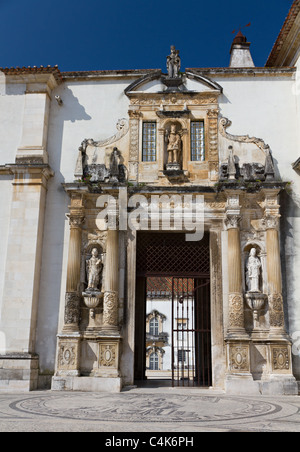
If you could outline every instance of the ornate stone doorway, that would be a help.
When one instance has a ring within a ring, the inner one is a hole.
[[[184,233],[150,233],[140,232],[137,236],[136,293],[135,338],[135,361],[134,372],[135,380],[169,380],[173,386],[210,386],[212,382],[211,345],[210,292],[210,265],[209,236],[207,232],[201,241],[191,242],[186,241]]]

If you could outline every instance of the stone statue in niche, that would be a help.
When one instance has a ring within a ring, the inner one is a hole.
[[[110,180],[113,181],[117,182],[118,181],[119,173],[120,156],[120,152],[117,147],[114,147],[112,152],[110,156],[110,162],[109,166],[110,172]]]
[[[179,73],[181,65],[181,61],[178,50],[176,50],[174,46],[171,46],[171,54],[167,56],[167,65],[168,77],[171,78],[175,78],[179,77]]]
[[[261,269],[261,262],[259,258],[257,257],[255,248],[251,248],[249,256],[247,263],[247,280],[248,292],[260,292],[259,286],[259,282]]]
[[[167,152],[168,154],[167,169],[180,169],[181,151],[182,144],[181,140],[181,136],[180,132],[178,132],[176,128],[176,124],[171,124],[171,126],[170,131],[166,130],[166,134],[165,136],[167,143]]]
[[[99,291],[99,286],[103,267],[102,260],[102,259],[98,257],[99,253],[97,248],[93,248],[92,251],[92,255],[90,259],[86,260],[86,268],[88,280],[88,286],[86,290],[87,292]]]

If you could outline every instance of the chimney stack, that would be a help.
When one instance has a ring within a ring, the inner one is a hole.
[[[233,41],[230,51],[231,56],[230,61],[229,67],[237,67],[242,68],[251,67],[255,67],[252,58],[249,47],[250,47],[250,42],[247,42],[247,38],[239,31]]]

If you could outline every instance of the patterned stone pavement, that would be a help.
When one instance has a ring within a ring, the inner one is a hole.
[[[70,392],[39,391],[23,394],[10,394],[0,393],[0,432],[105,432],[111,434],[115,432],[161,432],[177,435],[186,432],[300,432],[300,396],[271,397],[231,396],[211,390],[168,388],[139,388],[133,387],[118,394]]]

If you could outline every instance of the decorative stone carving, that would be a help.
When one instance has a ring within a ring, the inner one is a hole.
[[[248,292],[245,296],[247,304],[252,311],[253,313],[253,329],[254,331],[259,330],[260,326],[259,319],[259,314],[264,304],[267,297],[267,295],[261,293],[255,292]]]
[[[247,345],[240,345],[230,344],[229,349],[229,362],[230,370],[233,372],[248,372],[250,371],[249,348]]]
[[[228,165],[228,176],[229,180],[235,180],[237,171],[236,170],[235,161],[233,153],[233,147],[231,146],[229,146],[229,150]]]
[[[277,371],[288,370],[290,369],[290,360],[288,347],[282,346],[281,348],[276,346],[272,347],[272,360],[273,370]]]
[[[123,163],[123,159],[121,153],[116,146],[112,151],[108,157],[109,162],[108,167],[103,163],[84,164],[83,171],[83,176],[89,178],[89,181],[93,183],[101,182],[104,183],[121,183],[126,181],[126,168]]]
[[[268,146],[262,139],[254,137],[249,137],[249,135],[241,135],[241,136],[229,134],[226,130],[232,123],[228,118],[222,117],[219,122],[219,130],[222,136],[230,140],[238,142],[249,143],[254,143],[257,147],[265,152],[270,149],[269,148],[269,144]]]
[[[265,215],[262,220],[261,222],[263,226],[266,230],[269,229],[277,229],[279,225],[279,215],[277,216]]]
[[[165,132],[165,139],[167,143],[168,162],[166,168],[167,169],[181,169],[180,165],[182,148],[181,131],[177,130],[176,124],[172,123],[170,130],[166,129]]]
[[[100,351],[99,362],[100,366],[109,367],[117,367],[117,361],[116,363],[117,353],[117,345],[113,344],[107,344],[103,343],[105,344],[100,344]]]
[[[179,50],[176,50],[174,46],[171,46],[171,51],[170,55],[167,56],[167,65],[168,77],[171,78],[178,78],[181,65],[181,60],[179,54]]]
[[[101,278],[102,270],[103,268],[102,259],[98,257],[99,253],[97,248],[93,248],[92,251],[92,257],[86,261],[86,268],[88,279],[88,286],[86,290],[87,292],[90,291],[99,291],[99,285]]]
[[[244,305],[243,298],[242,294],[229,294],[229,327],[230,329],[239,328],[244,328]]]
[[[260,292],[259,285],[260,276],[261,270],[261,263],[260,259],[256,256],[256,250],[255,248],[251,248],[247,264],[246,280],[248,288],[248,292]]]
[[[226,129],[231,125],[231,121],[224,117],[219,120],[219,127],[220,135],[224,137],[228,141],[241,143],[252,144],[261,150],[262,152],[260,159],[264,159],[264,161],[257,162],[252,160],[248,162],[245,162],[240,166],[236,163],[236,171],[239,177],[237,178],[242,178],[246,182],[250,181],[257,182],[267,180],[274,180],[275,174],[274,163],[269,146],[262,139],[254,137],[249,137],[249,135],[242,135],[240,136],[227,133]],[[233,166],[229,155],[229,162],[221,164],[220,179],[222,180],[229,179],[235,179],[232,174],[231,166]]]
[[[62,368],[71,368],[75,365],[76,359],[76,345],[71,343],[60,343],[59,352],[59,367]]]
[[[234,228],[238,228],[239,226],[240,221],[242,220],[242,216],[240,215],[228,215],[228,213],[225,219],[225,224],[228,230],[229,229]]]
[[[79,320],[79,316],[80,296],[75,292],[67,292],[65,295],[65,309],[64,320],[65,326],[72,325],[78,325]]]
[[[113,327],[117,327],[118,323],[118,293],[115,291],[106,291],[104,294],[103,318],[103,322],[104,326]]]
[[[270,316],[270,326],[273,327],[283,327],[284,325],[283,301],[282,295],[278,293],[277,294],[273,294],[268,297]]]
[[[78,375],[79,359],[79,351],[80,347],[79,346],[80,342],[78,339],[72,340],[74,339],[63,339],[59,339],[58,352],[57,370],[56,375]]]

